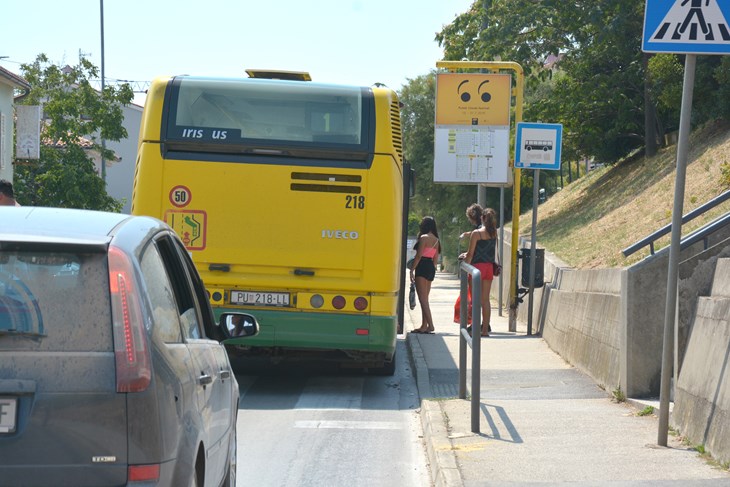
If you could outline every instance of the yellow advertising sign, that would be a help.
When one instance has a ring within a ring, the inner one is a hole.
[[[442,73],[437,75],[436,106],[436,125],[508,126],[510,122],[511,88],[511,74],[476,74]]]

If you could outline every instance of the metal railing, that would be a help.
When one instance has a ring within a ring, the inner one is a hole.
[[[471,399],[471,432],[480,433],[480,390],[481,320],[481,272],[475,267],[462,261],[459,266],[460,284],[460,329],[459,352],[459,398],[466,399],[467,391],[466,385],[467,361],[466,351],[467,344],[472,350],[472,376]],[[472,300],[472,335],[470,336],[467,329],[468,319],[468,279],[470,275],[472,286],[471,292]]]
[[[704,243],[704,250],[707,250],[709,246],[709,236],[726,226],[730,223],[730,213],[728,213],[707,224],[703,227],[683,238],[680,243],[680,250],[683,250],[701,241]]]
[[[672,224],[670,223],[638,242],[628,247],[622,251],[624,257],[627,257],[648,245],[652,256],[655,253],[654,242],[663,236],[671,232]],[[681,220],[683,224],[699,216],[722,203],[730,199],[730,191],[726,191],[718,196],[683,216]]]

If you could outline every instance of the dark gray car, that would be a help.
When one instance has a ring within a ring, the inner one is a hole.
[[[129,485],[204,486],[235,485],[236,465],[236,418],[239,397],[238,386],[224,347],[218,342],[231,335],[234,322],[246,324],[235,334],[254,335],[259,328],[252,316],[240,314],[223,316],[224,327],[215,323],[201,279],[178,237],[166,224],[152,218],[79,210],[3,206],[0,210],[0,485],[25,486],[110,486]]]

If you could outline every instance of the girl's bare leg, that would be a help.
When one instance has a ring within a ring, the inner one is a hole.
[[[415,278],[416,286],[416,290],[422,312],[422,323],[419,331],[423,332],[428,331],[434,331],[434,327],[429,302],[429,296],[431,288],[431,281],[419,276]]]
[[[490,323],[491,313],[490,292],[491,290],[492,280],[482,280],[481,298],[482,314],[483,319],[481,332],[482,336],[487,336],[491,330]]]

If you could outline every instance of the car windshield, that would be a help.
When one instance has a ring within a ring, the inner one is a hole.
[[[99,344],[104,344],[105,349],[112,350],[111,327],[92,325],[110,321],[108,282],[106,259],[103,253],[82,254],[68,253],[8,251],[2,250],[0,256],[0,350],[9,348],[16,349],[28,346],[42,350],[71,351],[98,350]],[[31,345],[7,340],[11,336],[37,338],[40,343]],[[84,322],[92,322],[90,327]]]

